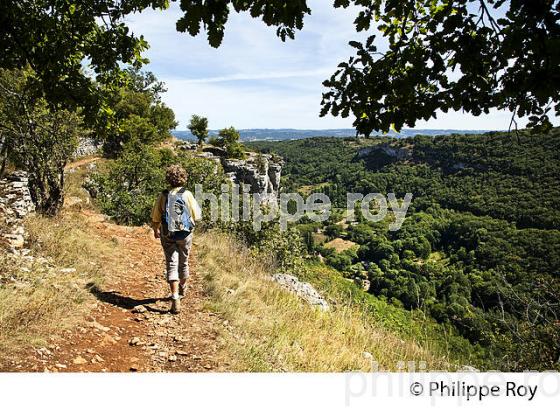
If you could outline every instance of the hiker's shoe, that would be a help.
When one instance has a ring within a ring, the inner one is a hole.
[[[172,298],[170,312],[173,314],[177,314],[179,313],[181,308],[180,305],[180,298],[176,297],[178,298]]]
[[[188,287],[189,286],[185,283],[184,285],[179,284],[179,295],[180,297],[184,297],[186,295]]]

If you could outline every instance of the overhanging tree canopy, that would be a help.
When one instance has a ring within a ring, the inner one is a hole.
[[[50,103],[64,108],[73,107],[83,107],[87,119],[104,122],[111,109],[107,101],[107,85],[121,85],[129,79],[122,70],[123,65],[138,68],[148,61],[141,55],[149,46],[143,37],[132,32],[124,20],[128,15],[151,8],[162,10],[169,7],[170,0],[3,0],[0,4],[0,68],[15,69],[31,67],[36,74],[37,92],[45,96]],[[294,29],[302,29],[304,13],[310,12],[303,1],[182,1],[180,6],[187,12],[177,23],[177,29],[194,35],[198,33],[202,23],[208,32],[209,43],[215,47],[221,43],[230,5],[237,11],[249,11],[253,17],[261,17],[266,24],[278,26],[278,35],[283,39],[294,36]],[[85,72],[84,61],[92,72]],[[98,84],[104,84],[103,90],[99,90]]]
[[[11,69],[23,68],[28,66],[32,68],[41,84],[40,88],[52,104],[60,103],[66,106],[89,106],[99,109],[101,97],[97,91],[93,76],[100,82],[108,83],[119,79],[121,64],[138,67],[147,61],[140,55],[148,46],[142,36],[137,36],[130,31],[123,19],[131,13],[143,10],[149,7],[163,9],[168,6],[168,0],[134,0],[130,1],[96,0],[73,1],[69,0],[3,0],[0,4],[0,68]],[[95,76],[86,74],[82,65],[85,60]]]
[[[364,7],[355,22],[358,31],[370,29],[375,21],[381,34],[390,43],[387,52],[378,52],[376,35],[371,35],[364,44],[353,42],[349,44],[357,50],[357,55],[339,66],[339,70],[323,84],[331,90],[324,93],[322,114],[343,115],[354,114],[357,131],[367,135],[373,130],[387,131],[393,123],[398,130],[404,125],[414,126],[417,120],[435,117],[437,111],[461,110],[476,115],[489,112],[491,108],[506,109],[512,112],[512,122],[518,117],[529,116],[530,126],[550,127],[549,116],[552,107],[560,116],[560,2],[556,0],[512,0],[508,3],[504,0],[418,0],[414,1],[348,0],[335,0],[335,7],[347,7],[352,3]]]
[[[354,5],[361,9],[355,21],[357,31],[368,31],[376,27],[379,33],[371,34],[365,43],[350,42],[357,55],[341,65],[335,74],[323,84],[329,89],[323,95],[321,113],[355,117],[354,125],[359,133],[367,135],[374,130],[387,131],[393,124],[398,130],[405,125],[414,126],[418,120],[434,117],[437,111],[461,110],[476,115],[488,112],[492,108],[509,109],[513,118],[529,116],[531,126],[550,127],[549,116],[552,109],[560,116],[560,0],[455,0],[334,0],[334,7],[344,8]],[[82,62],[87,59],[101,82],[120,75],[119,64],[141,65],[145,61],[140,53],[147,48],[146,40],[131,33],[123,20],[128,14],[150,8],[163,9],[168,7],[169,0],[88,0],[79,2],[68,0],[7,0],[0,3],[0,68],[19,68],[29,65],[36,71],[50,100],[82,101],[96,95],[91,78],[83,73]],[[180,5],[184,13],[177,23],[177,30],[195,35],[205,28],[210,45],[216,47],[221,44],[230,12],[246,12],[268,25],[277,27],[277,33],[282,39],[293,38],[296,30],[302,29],[305,15],[312,13],[305,0],[181,0]],[[382,36],[389,46],[387,51],[379,51],[380,40],[375,36]]]

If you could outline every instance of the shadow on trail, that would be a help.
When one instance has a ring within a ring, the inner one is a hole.
[[[115,291],[104,291],[94,284],[88,284],[87,287],[90,293],[91,293],[100,301],[111,304],[118,307],[126,309],[132,309],[137,306],[142,305],[150,312],[159,313],[168,313],[167,310],[157,308],[150,305],[160,301],[168,300],[168,298],[154,298],[136,299],[122,295]]]

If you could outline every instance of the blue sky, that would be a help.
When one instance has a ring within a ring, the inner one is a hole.
[[[352,118],[319,117],[321,94],[324,90],[321,83],[334,72],[338,63],[347,60],[353,53],[347,42],[353,39],[362,39],[365,35],[356,33],[352,23],[356,15],[356,9],[333,9],[332,1],[310,0],[311,15],[305,19],[303,30],[296,33],[296,39],[283,42],[276,36],[275,29],[245,14],[231,13],[223,43],[217,50],[209,46],[204,33],[194,38],[189,35],[175,31],[175,23],[181,14],[177,3],[173,3],[170,9],[164,12],[151,10],[129,17],[127,23],[137,35],[142,34],[151,45],[146,54],[151,63],[145,67],[166,83],[168,91],[162,99],[174,110],[179,122],[178,129],[185,129],[192,114],[208,116],[211,130],[233,125],[237,128],[294,128],[307,129],[352,128]],[[493,129],[508,129],[511,113],[493,111],[490,115],[475,117],[461,113],[439,113],[437,119],[418,123],[416,128]],[[520,120],[519,125],[523,126],[525,122]]]

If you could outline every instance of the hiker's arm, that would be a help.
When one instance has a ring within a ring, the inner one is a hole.
[[[154,237],[157,239],[161,238],[160,237],[160,231],[161,223],[156,222],[152,221],[152,228],[154,233]]]
[[[162,220],[162,211],[163,213],[162,206],[162,196],[160,195],[154,204],[151,215],[151,225],[154,232],[154,236],[157,240],[160,236],[160,228]]]
[[[202,217],[202,212],[200,206],[190,191],[187,194],[187,198],[189,209],[191,213],[191,216],[194,221],[199,221]]]

